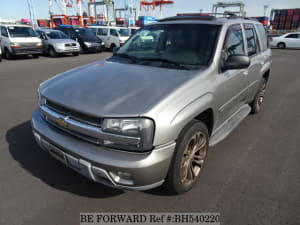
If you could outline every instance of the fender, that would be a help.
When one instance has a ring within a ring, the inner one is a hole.
[[[191,120],[192,119],[196,117],[207,109],[212,108],[215,113],[215,111],[213,107],[213,94],[209,92],[199,97],[188,104],[177,113],[171,121],[170,125],[170,129],[176,131],[176,135],[173,140],[177,139],[177,138],[183,127],[185,127]]]

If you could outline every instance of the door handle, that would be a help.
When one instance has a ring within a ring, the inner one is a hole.
[[[249,73],[248,74],[248,69],[244,70],[243,73],[242,71],[243,75],[248,75]]]

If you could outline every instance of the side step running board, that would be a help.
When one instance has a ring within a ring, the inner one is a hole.
[[[214,131],[210,139],[209,145],[211,146],[215,145],[227,137],[239,124],[243,119],[247,117],[251,110],[251,108],[248,104],[244,104],[246,105],[243,105],[230,117]]]

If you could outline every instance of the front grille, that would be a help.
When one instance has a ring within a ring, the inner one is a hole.
[[[65,132],[69,134],[84,140],[92,143],[97,145],[101,144],[100,140],[97,138],[92,137],[81,133],[69,130],[62,127],[58,125],[54,122],[50,120],[47,120],[47,122],[56,128]]]
[[[19,46],[22,47],[36,47],[37,45],[37,43],[19,43]]]
[[[65,46],[67,47],[76,46],[76,43],[66,43]]]
[[[100,127],[101,127],[102,121],[102,119],[97,117],[88,115],[84,113],[82,113],[66,107],[53,102],[53,101],[47,99],[46,102],[46,106],[52,110],[64,116],[68,116],[73,119],[77,121],[85,123],[93,126]]]

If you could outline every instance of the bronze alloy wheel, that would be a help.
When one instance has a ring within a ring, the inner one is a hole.
[[[164,185],[167,189],[169,193],[176,194],[181,194],[188,191],[195,185],[203,170],[204,162],[206,158],[209,146],[209,134],[208,130],[206,126],[202,121],[193,120],[186,125],[179,135],[177,140],[176,147],[172,161]]]
[[[266,88],[266,82],[264,82],[260,88],[258,94],[257,106],[260,108],[263,102],[265,94]]]
[[[265,95],[267,83],[265,78],[262,78],[261,83],[256,95],[255,96],[254,100],[250,103],[251,109],[251,114],[255,114],[259,112],[261,108]]]
[[[192,184],[199,175],[202,167],[203,167],[204,161],[205,160],[208,146],[205,134],[201,132],[197,132],[197,133],[193,135],[187,143],[186,147],[185,148],[181,162],[180,175],[181,183],[189,185]]]

